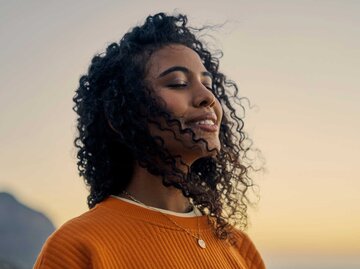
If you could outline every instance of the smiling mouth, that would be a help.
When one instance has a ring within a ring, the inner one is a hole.
[[[205,120],[202,120],[191,122],[187,124],[191,129],[196,130],[201,130],[207,132],[214,132],[218,131],[218,127],[214,121],[209,119]]]

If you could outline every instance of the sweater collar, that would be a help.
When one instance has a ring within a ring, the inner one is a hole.
[[[205,229],[211,229],[210,219],[207,215],[197,216],[189,216],[185,217],[161,212],[157,210],[150,209],[145,207],[139,206],[139,204],[134,204],[123,200],[110,196],[95,206],[95,210],[100,207],[110,209],[116,214],[122,215],[122,217],[134,219],[145,222],[151,223],[160,226],[172,229],[178,230],[179,228],[174,225],[168,218],[170,218],[181,226],[188,229],[197,230],[199,225],[200,230]],[[168,216],[163,216],[165,214]]]

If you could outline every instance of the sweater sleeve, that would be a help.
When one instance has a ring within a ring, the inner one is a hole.
[[[247,234],[240,231],[239,230],[236,234],[237,240],[236,245],[241,255],[245,260],[249,269],[264,269],[266,268],[261,256],[254,244]]]
[[[79,231],[72,230],[71,227],[62,227],[50,236],[45,243],[37,259],[33,269],[62,269],[66,268],[79,269],[91,268],[90,253],[87,248],[86,240],[83,240]]]

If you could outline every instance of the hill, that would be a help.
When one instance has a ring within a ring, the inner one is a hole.
[[[0,192],[0,269],[11,268],[28,269],[32,268],[37,256],[40,251],[43,244],[47,238],[55,229],[55,228],[51,221],[43,214],[30,208],[16,200],[14,196],[9,193],[4,192]]]

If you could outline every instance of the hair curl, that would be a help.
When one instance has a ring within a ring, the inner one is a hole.
[[[187,17],[183,15],[170,16],[162,13],[147,17],[144,25],[133,28],[119,42],[110,44],[104,53],[94,56],[87,74],[80,78],[79,86],[73,99],[75,103],[74,110],[78,115],[77,123],[78,135],[74,142],[77,148],[78,168],[79,172],[89,187],[88,206],[92,208],[111,194],[119,194],[130,183],[135,160],[151,173],[162,177],[164,186],[173,186],[181,190],[203,213],[213,217],[214,230],[220,239],[226,239],[231,234],[230,227],[245,228],[247,224],[247,208],[249,201],[246,192],[253,184],[248,174],[252,167],[246,154],[250,150],[251,141],[243,130],[243,121],[234,107],[240,99],[237,86],[219,71],[219,58],[206,49],[204,44],[196,36],[202,29],[187,27]],[[151,136],[147,126],[155,117],[162,117],[170,124],[177,124],[180,134],[191,133],[194,143],[200,143],[200,139],[195,139],[195,135],[191,129],[181,130],[180,123],[161,104],[145,81],[148,60],[153,52],[169,44],[181,44],[194,50],[200,57],[205,67],[213,76],[212,92],[220,102],[224,111],[219,134],[221,148],[216,157],[207,157],[199,159],[191,165],[189,173],[185,174],[176,167],[176,160],[180,156],[172,156],[158,137]],[[183,180],[169,180],[169,171],[164,171],[158,164],[159,159],[171,169],[171,174]],[[250,146],[245,146],[247,140]]]

